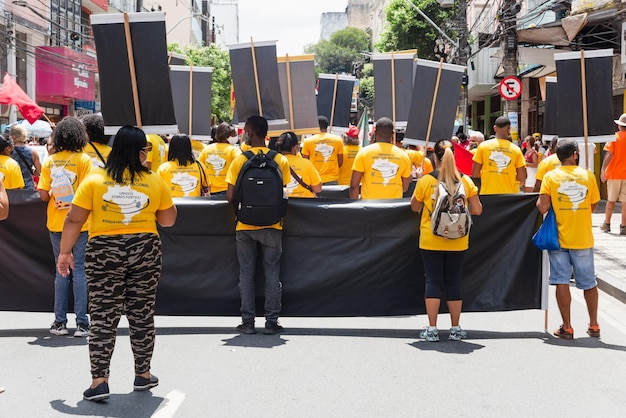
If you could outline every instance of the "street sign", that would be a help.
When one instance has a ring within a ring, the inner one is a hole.
[[[511,76],[507,76],[500,82],[499,87],[499,92],[501,96],[504,100],[514,100],[518,98],[521,94],[522,90],[522,86],[521,82],[517,77]]]

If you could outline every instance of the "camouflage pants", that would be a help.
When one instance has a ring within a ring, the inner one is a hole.
[[[135,364],[135,374],[141,374],[149,371],[155,341],[154,315],[157,285],[161,274],[162,258],[161,242],[159,236],[152,234],[130,234],[124,235],[98,236],[90,239],[86,247],[85,264],[89,298],[90,327],[89,348],[91,363],[91,373],[93,378],[109,377],[110,362],[115,344],[117,328],[121,315],[125,314],[129,323],[129,333]]]

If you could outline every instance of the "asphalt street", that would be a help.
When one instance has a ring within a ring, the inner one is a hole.
[[[63,417],[68,416],[113,417],[374,417],[457,416],[480,417],[589,417],[621,415],[626,407],[623,386],[626,367],[626,305],[602,292],[600,296],[601,340],[586,336],[587,317],[581,292],[574,289],[572,306],[575,340],[559,340],[544,331],[544,312],[539,310],[508,312],[463,314],[461,322],[470,337],[462,342],[447,341],[449,318],[440,316],[441,343],[429,343],[418,339],[418,330],[426,324],[426,316],[371,318],[282,318],[286,333],[273,336],[236,334],[237,317],[157,317],[157,342],[152,368],[162,383],[150,392],[132,392],[133,368],[127,326],[122,319],[111,369],[111,398],[105,403],[82,401],[82,392],[90,383],[88,351],[85,339],[52,336],[46,331],[53,314],[45,313],[0,312],[0,385],[7,389],[0,396],[0,417]],[[549,331],[561,324],[551,288],[549,319]]]

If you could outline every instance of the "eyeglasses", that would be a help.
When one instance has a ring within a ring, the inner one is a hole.
[[[140,150],[143,152],[148,153],[152,151],[152,145],[150,144]]]

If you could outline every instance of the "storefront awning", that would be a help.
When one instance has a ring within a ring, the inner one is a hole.
[[[540,78],[556,71],[556,66],[554,60],[554,53],[565,52],[559,49],[551,48],[525,47],[518,47],[518,64],[519,66],[518,77],[525,77]],[[498,50],[491,58],[502,60],[502,50]],[[503,70],[501,66],[496,73],[494,77],[503,77]]]
[[[568,46],[583,28],[588,25],[595,25],[618,18],[618,11],[614,8],[608,8],[569,16],[558,21],[535,27],[517,30],[518,43],[537,45],[550,45],[558,47],[563,47]]]

